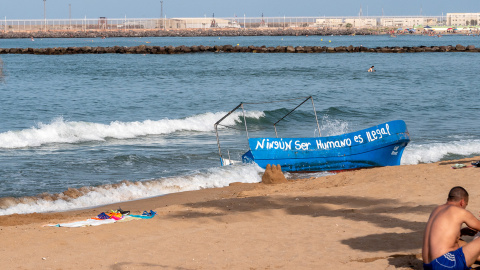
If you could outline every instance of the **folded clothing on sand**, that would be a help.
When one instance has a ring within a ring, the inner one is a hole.
[[[151,210],[150,211],[150,212],[145,211],[141,214],[143,215],[131,215],[129,216],[143,219],[149,219],[153,218],[156,214],[157,213]]]
[[[95,226],[112,223],[119,221],[130,221],[136,219],[149,219],[153,218],[157,213],[152,210],[148,211],[150,212],[145,211],[140,215],[122,215],[119,209],[116,211],[112,210],[106,213],[104,212],[93,218],[82,221],[67,223],[61,223],[57,224],[47,225],[45,226],[60,227],[76,227]],[[129,213],[131,211],[123,211]]]
[[[456,163],[458,164],[452,165],[452,169],[457,169],[462,168],[467,166],[464,164],[460,164]]]
[[[119,211],[111,210],[111,211],[107,213],[103,212],[93,219],[103,220],[106,219],[112,219],[119,220],[123,218],[123,216]]]

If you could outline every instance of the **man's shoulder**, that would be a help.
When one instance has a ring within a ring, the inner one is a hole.
[[[448,204],[444,204],[439,206],[438,206],[432,211],[432,215],[435,216],[441,215],[442,216],[446,215],[447,216],[456,215],[454,216],[460,215],[458,216],[466,214],[468,211],[461,207],[454,205]]]
[[[449,218],[454,218],[461,222],[464,222],[467,217],[467,216],[471,216],[473,214],[471,212],[462,207],[454,205],[448,205],[444,208],[445,210],[446,211],[441,211],[445,213],[445,215],[451,217]]]
[[[444,209],[447,211],[449,211],[457,213],[464,213],[469,211],[461,207],[456,205],[452,205],[446,204]]]

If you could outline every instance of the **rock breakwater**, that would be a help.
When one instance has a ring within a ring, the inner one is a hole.
[[[337,47],[317,46],[279,46],[275,47],[257,46],[235,46],[229,45],[201,46],[152,46],[142,45],[130,47],[119,46],[107,47],[66,47],[44,48],[0,48],[0,54],[25,54],[48,55],[85,54],[174,54],[197,53],[292,53],[357,53],[361,52],[366,53],[406,53],[429,52],[480,52],[480,49],[472,45],[464,46],[459,44],[455,46],[440,46],[398,47],[383,47],[369,48],[361,46],[341,46]]]

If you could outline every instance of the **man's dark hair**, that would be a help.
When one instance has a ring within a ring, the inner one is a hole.
[[[462,200],[462,199],[467,200],[468,200],[469,195],[467,191],[462,187],[460,186],[456,186],[451,189],[448,195],[448,199],[446,200],[456,202]]]

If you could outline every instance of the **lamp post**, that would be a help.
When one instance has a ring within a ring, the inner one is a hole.
[[[160,17],[162,21],[163,19],[163,1],[160,1],[161,5],[161,16]],[[164,28],[162,24],[160,28],[163,29]],[[164,25],[164,22],[163,23]]]
[[[72,30],[71,14],[71,4],[69,4],[69,30]]]
[[[163,18],[163,1],[160,1],[161,5],[161,18]]]
[[[44,4],[44,19],[45,33],[47,31],[46,20],[46,0],[43,0]]]

